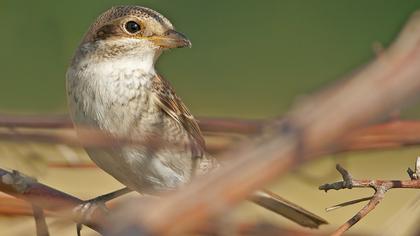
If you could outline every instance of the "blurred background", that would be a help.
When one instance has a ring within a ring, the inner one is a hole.
[[[135,4],[153,8],[169,18],[179,30],[187,35],[193,43],[192,49],[180,49],[165,53],[158,62],[158,71],[171,81],[178,93],[196,116],[251,118],[269,118],[280,116],[301,96],[317,90],[330,82],[347,74],[375,57],[374,45],[387,47],[397,34],[411,13],[420,8],[420,0],[404,0],[339,1],[329,0],[298,1],[294,0],[256,1],[232,0],[228,1],[164,0],[122,1],[118,0],[28,1],[1,0],[0,5],[0,23],[2,31],[0,39],[0,113],[23,114],[65,114],[67,110],[65,95],[65,71],[74,51],[88,27],[100,13],[114,5]],[[324,208],[345,201],[370,195],[370,190],[356,190],[324,193],[316,189],[321,184],[340,179],[333,166],[339,162],[358,178],[406,179],[405,169],[414,164],[415,159],[420,153],[420,148],[413,147],[400,150],[350,153],[326,157],[320,161],[308,164],[279,181],[273,183],[269,188],[283,196],[326,218],[331,224],[320,229],[327,231],[337,228],[361,208],[360,204],[325,214]],[[65,168],[51,167],[50,163],[77,159],[83,162],[89,162],[82,150],[75,150],[63,145],[17,144],[2,142],[0,146],[0,167],[15,169],[36,177],[44,183],[84,199],[90,198],[118,188],[120,184],[101,171],[93,168]],[[352,233],[386,235],[415,235],[416,229],[413,225],[419,218],[420,212],[413,202],[419,194],[414,190],[391,190],[378,208],[352,229]],[[4,216],[0,216],[0,235],[35,235],[33,218]],[[245,203],[233,213],[232,217],[258,220],[263,219],[292,227],[296,226],[273,214],[250,204]],[[75,235],[75,226],[69,223],[65,226],[49,218],[51,235]],[[420,118],[420,109],[415,106],[402,111],[402,117],[412,119]],[[96,235],[87,229],[83,235]]]

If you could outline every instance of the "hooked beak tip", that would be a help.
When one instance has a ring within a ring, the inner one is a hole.
[[[190,40],[183,34],[174,30],[169,30],[162,36],[160,36],[152,38],[152,41],[157,45],[163,48],[191,48],[192,44]]]

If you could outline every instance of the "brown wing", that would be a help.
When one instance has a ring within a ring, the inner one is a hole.
[[[153,90],[156,97],[156,101],[163,111],[185,129],[199,146],[200,146],[201,152],[205,150],[205,142],[203,138],[202,134],[197,122],[186,106],[176,94],[170,83],[166,80],[160,76],[156,76],[153,81]]]

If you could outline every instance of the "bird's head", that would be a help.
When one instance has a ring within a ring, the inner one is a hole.
[[[140,57],[153,54],[154,58],[157,58],[163,50],[174,48],[191,47],[191,41],[184,35],[176,31],[174,27],[169,20],[159,13],[153,10],[144,7],[136,6],[121,6],[114,7],[100,15],[95,22],[90,28],[83,40],[81,46],[82,50],[93,52],[97,56],[108,58],[127,56]]]

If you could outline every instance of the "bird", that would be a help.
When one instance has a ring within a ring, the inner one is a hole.
[[[131,5],[113,7],[100,15],[90,27],[77,48],[66,74],[66,85],[68,105],[71,118],[79,136],[83,135],[82,129],[86,127],[100,130],[115,137],[152,139],[158,136],[162,147],[158,148],[154,145],[141,144],[137,145],[124,145],[117,147],[90,147],[85,149],[91,160],[99,167],[127,187],[114,194],[101,196],[103,200],[110,196],[115,197],[130,191],[153,195],[177,189],[181,186],[188,184],[196,175],[204,175],[219,167],[220,163],[206,151],[204,138],[197,121],[175,91],[172,85],[156,71],[155,64],[162,53],[170,49],[191,47],[191,42],[184,34],[180,33],[166,17],[156,11],[146,7]],[[250,199],[257,204],[275,212],[303,226],[314,228],[327,223],[324,219],[266,190],[261,190],[253,194]]]

